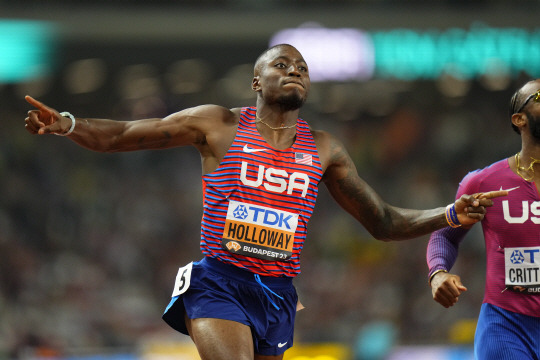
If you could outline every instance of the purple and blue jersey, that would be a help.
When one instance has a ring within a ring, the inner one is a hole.
[[[455,199],[462,195],[499,190],[509,190],[508,196],[493,199],[494,205],[488,209],[482,224],[485,241],[486,257],[486,277],[484,303],[488,303],[509,311],[535,317],[540,317],[540,201],[539,192],[534,183],[525,180],[513,172],[506,159],[495,163],[483,169],[469,173],[461,182]],[[468,231],[464,229],[445,228],[434,233],[431,237],[428,247],[427,257],[430,274],[439,269],[450,270],[456,259],[459,243]]]

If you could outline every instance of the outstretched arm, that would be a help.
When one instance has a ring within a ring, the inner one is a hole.
[[[363,180],[359,176],[352,160],[342,144],[329,134],[322,132],[314,132],[325,172],[323,180],[335,200],[348,212],[353,216],[376,238],[380,240],[400,240],[413,238],[430,233],[449,225],[445,213],[445,207],[427,210],[404,209],[389,205]],[[459,223],[465,226],[469,226],[483,219],[485,212],[485,207],[493,205],[490,198],[507,194],[503,191],[474,195],[464,195],[455,202],[455,208]]]
[[[222,122],[225,117],[231,114],[229,110],[213,105],[208,105],[187,109],[168,116],[162,119],[158,118],[129,121],[119,121],[103,119],[76,118],[73,123],[69,117],[63,116],[56,110],[27,95],[26,100],[37,109],[28,112],[28,116],[25,120],[27,130],[34,134],[47,134],[68,135],[71,140],[84,147],[95,151],[108,152],[130,151],[148,149],[163,149],[177,146],[192,145],[198,146],[205,143],[205,138],[209,131],[216,128],[215,123]]]

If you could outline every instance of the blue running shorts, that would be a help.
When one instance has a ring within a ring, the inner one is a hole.
[[[540,317],[534,317],[508,311],[488,303],[484,303],[481,308],[475,338],[474,352],[476,360],[540,360]]]
[[[189,335],[184,320],[184,310],[190,319],[201,318],[214,318],[235,321],[251,327],[254,344],[255,353],[263,355],[279,355],[293,345],[294,326],[298,297],[291,278],[260,276],[232,265],[225,264],[215,259],[206,257],[202,260],[193,263],[191,267],[191,273],[188,281],[181,280],[181,287],[184,292],[172,298],[163,315],[163,320],[173,328],[181,333]],[[178,276],[175,290],[179,285]]]

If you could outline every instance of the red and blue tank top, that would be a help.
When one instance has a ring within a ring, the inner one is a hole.
[[[319,157],[312,134],[307,123],[301,119],[297,120],[295,141],[290,148],[282,150],[272,148],[259,133],[256,127],[256,107],[246,107],[241,110],[238,128],[233,143],[217,169],[211,173],[203,175],[203,210],[200,248],[205,255],[264,276],[276,276],[294,277],[300,273],[300,256],[307,234],[307,225],[315,206],[319,183],[323,174]]]

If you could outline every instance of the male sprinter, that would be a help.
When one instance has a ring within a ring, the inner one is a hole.
[[[324,182],[335,200],[348,212],[364,225],[375,238],[382,240],[410,239],[453,224],[471,225],[484,218],[485,206],[491,206],[490,197],[505,195],[501,192],[463,196],[449,206],[428,210],[413,210],[397,208],[386,203],[359,176],[353,162],[341,142],[327,132],[310,129],[307,122],[299,118],[299,110],[305,101],[310,87],[308,66],[297,49],[289,45],[283,44],[268,49],[256,60],[251,88],[257,93],[256,107],[229,109],[215,105],[205,105],[183,110],[161,119],[147,119],[128,122],[98,119],[76,118],[68,113],[60,113],[27,96],[27,101],[38,109],[29,112],[25,127],[32,133],[65,135],[78,144],[94,151],[113,152],[168,148],[189,145],[194,146],[201,153],[204,202],[200,247],[205,258],[182,267],[178,273],[172,299],[163,317],[173,328],[191,336],[203,360],[279,360],[293,344],[293,330],[298,299],[292,280],[300,271],[300,254],[306,238],[307,224],[313,211],[320,181]]]

